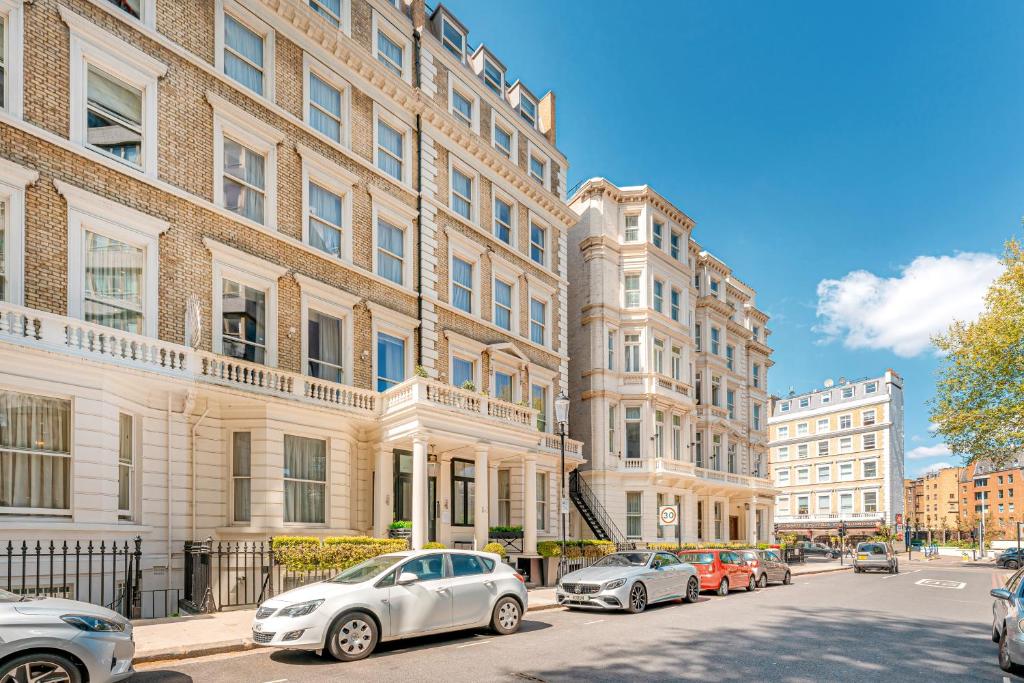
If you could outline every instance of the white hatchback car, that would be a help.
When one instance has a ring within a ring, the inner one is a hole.
[[[441,632],[489,626],[501,635],[517,632],[528,601],[524,579],[496,554],[454,550],[422,550],[383,555],[365,561],[342,572],[332,579],[291,590],[262,603],[253,622],[252,637],[256,644],[275,647],[325,651],[338,660],[355,661],[368,656],[379,642]]]

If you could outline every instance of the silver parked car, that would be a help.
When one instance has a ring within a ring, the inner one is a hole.
[[[999,644],[998,657],[999,665],[1004,671],[1013,672],[1024,662],[1024,631],[1020,626],[1024,612],[1024,568],[1014,573],[1002,588],[991,589],[990,593],[993,598],[992,610],[993,612],[992,639]]]
[[[523,577],[493,553],[453,550],[421,550],[382,555],[365,561],[342,572],[332,579],[293,589],[264,602],[257,611],[252,627],[252,639],[258,645],[309,650],[323,650],[341,661],[355,661],[368,656],[379,642],[435,633],[488,626],[501,635],[517,632],[529,602]]]
[[[697,602],[700,590],[700,582],[695,568],[669,552],[634,551],[609,554],[590,567],[569,573],[562,577],[556,589],[557,603],[570,608],[603,609],[624,609],[633,613],[642,612],[650,604],[680,598],[687,602]]]
[[[106,683],[123,680],[133,674],[132,661],[135,649],[131,625],[124,617],[109,609],[83,602],[55,598],[22,596],[0,589],[0,683],[44,682],[49,683]]]
[[[884,542],[872,541],[870,542],[862,542],[857,545],[854,558],[854,568],[856,573],[862,573],[869,569],[879,569],[892,574],[898,573],[898,560],[895,551],[890,543]]]
[[[759,549],[757,550],[744,550],[738,551],[742,558],[753,570],[755,582],[758,588],[765,588],[769,582],[777,582],[790,585],[792,575],[789,566],[775,550]]]

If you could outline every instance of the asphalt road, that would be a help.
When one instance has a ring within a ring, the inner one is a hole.
[[[485,632],[468,632],[383,644],[368,660],[344,665],[309,653],[262,650],[208,657],[168,666],[150,665],[132,678],[131,683],[239,682],[396,681],[606,681],[721,680],[806,681],[916,681],[1005,681],[997,663],[997,646],[990,640],[991,616],[989,591],[1009,574],[986,567],[963,567],[901,562],[900,575],[838,573],[798,577],[792,586],[774,586],[749,594],[742,592],[719,598],[705,594],[699,603],[653,606],[640,615],[553,610],[530,613],[518,634],[499,638]]]

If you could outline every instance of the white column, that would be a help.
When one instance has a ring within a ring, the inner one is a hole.
[[[536,465],[536,455],[526,455],[524,463],[523,504],[524,516],[524,555],[534,555],[537,551],[537,518]]]
[[[412,548],[416,550],[421,549],[427,541],[428,535],[428,483],[427,462],[428,440],[425,435],[417,434],[413,438],[412,518]]]
[[[474,497],[474,527],[476,548],[481,550],[488,541],[489,531],[489,501],[490,497],[489,490],[490,469],[488,465],[488,449],[486,445],[476,446],[475,452],[474,483],[475,488]]]
[[[755,547],[758,542],[758,537],[756,524],[757,496],[752,496],[749,502],[749,509],[747,512],[747,524],[748,542]]]
[[[489,496],[488,513],[489,525],[494,526],[499,525],[498,512],[498,468],[497,463],[488,463],[488,492]]]
[[[391,499],[393,491],[393,454],[389,444],[381,443],[375,455],[374,482],[374,536],[378,538],[386,538],[389,525],[393,520],[393,507]]]

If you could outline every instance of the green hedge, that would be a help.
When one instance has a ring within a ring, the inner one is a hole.
[[[403,539],[380,539],[368,537],[330,537],[322,540],[315,537],[275,537],[272,541],[272,546],[276,559],[287,569],[293,571],[342,570],[379,555],[407,550],[409,544]]]
[[[615,544],[609,541],[586,539],[566,541],[566,557],[598,557],[615,552]],[[538,553],[543,557],[557,557],[561,555],[561,541],[542,541],[537,544]]]
[[[724,549],[730,550],[749,549],[754,548],[748,543],[731,542],[729,543],[685,543],[680,546],[676,543],[664,542],[646,544],[648,550],[652,550],[675,551],[680,549],[685,550]],[[757,544],[756,548],[761,549],[767,549],[771,547],[769,544]]]

